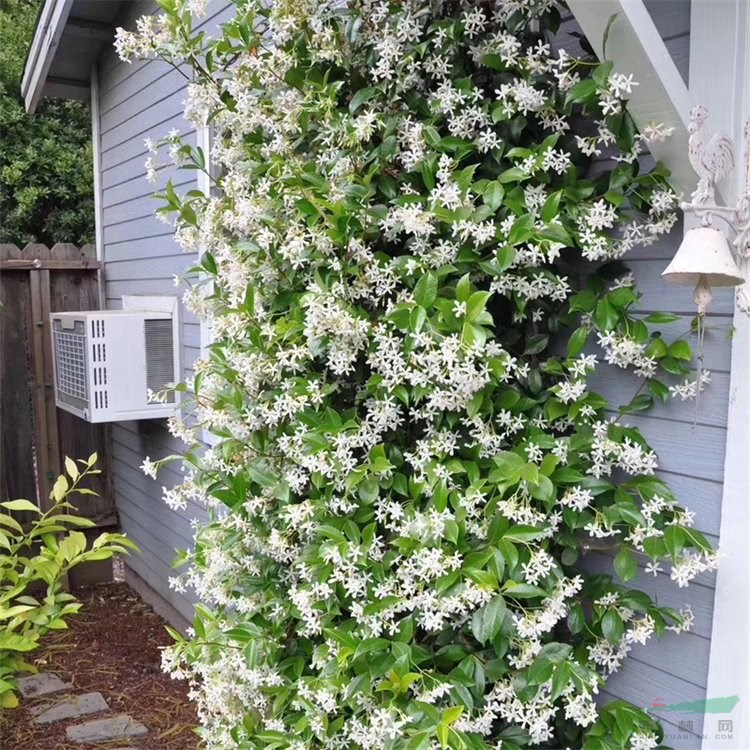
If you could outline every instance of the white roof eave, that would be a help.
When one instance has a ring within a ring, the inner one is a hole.
[[[640,131],[650,123],[659,123],[672,129],[672,136],[648,146],[654,158],[663,162],[672,173],[671,183],[676,192],[687,196],[694,190],[697,180],[688,160],[688,124],[692,104],[689,92],[643,1],[639,0],[568,0],[569,7],[600,60],[612,61],[617,72],[631,74],[638,83],[628,98],[628,109]]]
[[[46,0],[41,12],[39,18],[27,59],[21,86],[21,91],[27,112],[33,115],[42,96],[46,80],[73,4],[73,0]]]

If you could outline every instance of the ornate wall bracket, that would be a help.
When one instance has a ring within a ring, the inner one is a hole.
[[[731,139],[717,132],[709,140],[706,124],[708,111],[703,105],[697,105],[691,111],[690,132],[688,153],[690,162],[699,179],[696,190],[692,193],[690,201],[680,204],[683,211],[692,213],[701,220],[702,226],[712,226],[714,217],[721,218],[735,234],[731,246],[740,273],[747,280],[737,290],[737,307],[750,316],[750,290],[748,286],[748,259],[750,255],[750,120],[746,124],[744,130],[744,142],[745,172],[743,190],[735,206],[721,206],[716,203],[716,185],[732,172],[735,166],[734,147]]]

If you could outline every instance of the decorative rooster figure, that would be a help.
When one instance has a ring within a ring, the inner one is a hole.
[[[733,243],[738,257],[742,259],[750,257],[750,237],[748,237],[748,228],[750,228],[750,119],[745,125],[744,131],[745,147],[745,188],[737,203],[734,216],[734,223],[736,230],[736,237]]]
[[[697,189],[692,195],[693,204],[697,205],[713,203],[715,195],[715,186],[734,169],[734,156],[732,143],[729,138],[717,132],[706,144],[706,129],[705,125],[709,111],[703,105],[697,105],[691,111],[690,132],[688,153],[690,162],[699,179]]]

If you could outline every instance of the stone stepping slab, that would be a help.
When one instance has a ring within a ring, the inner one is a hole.
[[[148,733],[148,729],[141,723],[127,715],[121,715],[113,717],[93,720],[66,728],[66,734],[69,740],[81,743],[95,743],[142,736]]]
[[[17,681],[19,690],[24,698],[33,698],[58,692],[70,689],[74,686],[61,680],[57,675],[46,673],[41,673],[31,676],[20,678]]]
[[[32,713],[37,717],[33,720],[33,724],[42,725],[100,712],[109,711],[109,706],[99,691],[66,698],[58,703],[44,705],[32,708]]]

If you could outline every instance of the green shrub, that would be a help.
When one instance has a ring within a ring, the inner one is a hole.
[[[4,0],[0,5],[0,128],[3,146],[0,150],[0,240],[22,246],[33,241],[52,245],[58,242],[81,244],[94,241],[93,180],[90,115],[87,103],[44,97],[34,115],[27,114],[20,90],[26,56],[36,25],[38,0]]]
[[[91,520],[72,514],[76,509],[68,500],[73,495],[95,494],[81,485],[82,479],[99,471],[93,468],[97,458],[95,453],[87,461],[79,460],[81,470],[73,460],[66,458],[65,463],[67,475],[58,476],[50,496],[53,505],[45,513],[27,499],[8,500],[0,505],[0,554],[0,708],[12,708],[18,705],[15,678],[19,673],[36,671],[34,666],[25,661],[25,655],[38,647],[40,639],[51,630],[65,629],[67,617],[78,612],[81,605],[71,593],[64,591],[68,572],[81,563],[109,558],[118,552],[125,553],[136,548],[133,542],[118,533],[103,533],[88,547],[86,535],[78,529],[95,527]],[[34,513],[37,517],[26,529],[13,517],[12,512]]]

